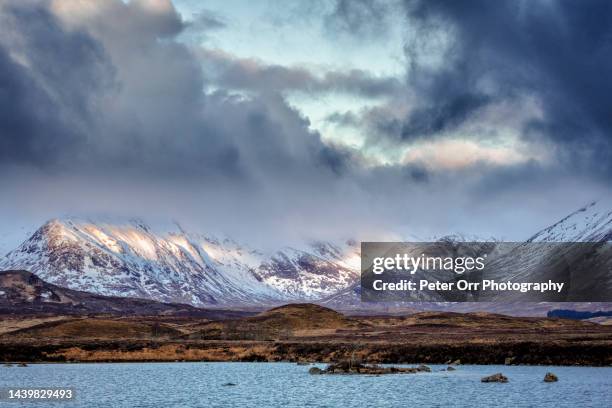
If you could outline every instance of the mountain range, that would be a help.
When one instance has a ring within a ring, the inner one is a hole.
[[[511,245],[514,249],[511,254],[497,258],[496,265],[501,269],[497,275],[525,278],[524,274],[535,273],[536,267],[551,255],[542,250],[542,243],[568,243],[585,242],[608,243],[612,242],[612,210],[601,201],[593,201],[550,226],[539,231],[524,242]],[[407,308],[414,310],[431,310],[464,312],[485,311],[505,314],[525,316],[545,315],[549,311],[555,309],[570,309],[580,311],[612,310],[612,303],[606,302],[531,302],[527,301],[503,302],[450,302],[434,298],[424,302],[415,297],[413,301],[377,303],[363,303],[361,299],[361,286],[359,281],[333,295],[321,300],[319,304],[338,310],[349,310],[362,313],[370,313],[375,310],[384,313],[400,313]],[[609,272],[605,280],[600,280],[601,290],[612,294],[612,276]],[[525,270],[510,273],[511,270],[517,270],[516,266],[519,261]],[[610,247],[606,245],[607,257],[610,261]]]
[[[557,308],[584,310],[610,309],[611,304],[593,303],[560,304],[547,302],[533,303],[499,303],[399,302],[391,304],[362,303],[360,296],[360,245],[355,242],[310,242],[298,247],[285,247],[268,253],[233,241],[183,231],[157,232],[140,220],[117,223],[68,218],[51,220],[38,229],[32,236],[0,260],[0,270],[27,270],[54,286],[105,296],[137,298],[169,303],[180,303],[200,307],[258,307],[307,301],[342,310],[392,312],[396,310],[424,309],[461,311],[486,310],[511,314],[544,314],[549,310]],[[603,202],[593,202],[531,236],[526,242],[610,242],[612,238],[612,212]]]
[[[134,220],[121,224],[113,224],[74,219],[54,219],[43,225],[26,241],[0,261],[0,270],[17,269],[28,270],[47,282],[63,287],[102,295],[141,298],[165,302],[183,303],[199,306],[211,305],[224,306],[278,304],[301,300],[316,300],[344,289],[359,278],[359,269],[355,262],[359,260],[359,247],[354,241],[337,245],[319,242],[309,243],[301,249],[286,247],[270,253],[266,253],[229,240],[182,232],[156,233],[142,221]]]

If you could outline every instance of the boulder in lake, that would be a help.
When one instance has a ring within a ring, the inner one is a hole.
[[[430,372],[432,371],[431,368],[425,365],[419,365],[421,366],[417,367],[417,371],[424,372]]]
[[[450,366],[448,366],[446,370],[449,371],[455,371],[456,369],[454,367]]]
[[[481,382],[486,382],[484,383],[493,382],[506,383],[508,382],[508,378],[501,373],[497,373],[492,375],[481,378]]]
[[[317,375],[325,373],[323,371],[323,370],[317,367],[311,367],[308,372],[312,375]]]
[[[550,372],[547,372],[544,378],[544,382],[556,382],[558,381],[558,377],[554,374]]]

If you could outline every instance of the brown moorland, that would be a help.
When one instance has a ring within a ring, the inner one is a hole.
[[[612,366],[612,326],[582,321],[535,317],[514,317],[485,313],[469,313],[425,312],[402,316],[347,316],[327,308],[310,304],[292,304],[269,310],[254,316],[217,320],[184,316],[58,316],[48,321],[35,316],[11,317],[12,324],[4,325],[4,318],[0,324],[0,361],[104,362],[109,361],[315,361],[332,362],[350,358],[369,363],[447,363],[459,360],[464,364],[544,364]],[[22,324],[16,324],[14,319],[20,319]]]

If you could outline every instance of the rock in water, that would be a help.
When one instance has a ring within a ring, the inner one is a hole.
[[[556,382],[558,381],[558,377],[554,374],[550,372],[547,372],[544,378],[544,382]]]
[[[431,368],[425,365],[419,365],[421,366],[417,367],[417,370],[421,372],[430,372],[432,371]]]
[[[29,366],[27,364],[22,362],[21,364],[20,362],[18,366],[21,367],[25,367]]]
[[[308,374],[314,375],[323,374],[323,370],[317,367],[311,367],[308,372],[310,373]]]
[[[449,366],[447,367],[447,371],[454,371],[457,369],[453,368],[455,367]]]
[[[484,383],[493,382],[506,383],[508,382],[508,378],[501,373],[497,373],[492,375],[481,378],[481,382],[486,382]]]
[[[229,382],[224,384],[222,385],[224,386],[236,386],[237,384]]]

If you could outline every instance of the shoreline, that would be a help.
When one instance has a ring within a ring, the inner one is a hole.
[[[167,361],[163,360],[157,361],[124,360],[120,361],[66,361],[62,362],[54,361],[9,361],[0,363],[0,368],[28,368],[26,367],[16,367],[20,363],[25,363],[29,366],[44,365],[84,365],[107,364],[208,364],[282,364],[301,365],[307,367],[330,364],[332,362],[307,362],[304,364],[296,364],[299,362],[286,360],[276,361],[212,361],[206,360],[180,361]],[[599,365],[578,365],[516,364],[511,365],[499,364],[461,364],[452,367],[466,367],[481,366],[485,367],[489,366],[494,367],[556,367],[560,368],[567,367],[592,368],[602,368],[600,369],[612,368],[612,365],[605,366]],[[378,365],[385,366],[396,366],[400,367],[420,365],[425,363],[419,362],[412,363],[383,363]],[[426,363],[431,366],[447,366],[447,364],[441,363]],[[12,367],[6,367],[5,364],[12,364]]]

